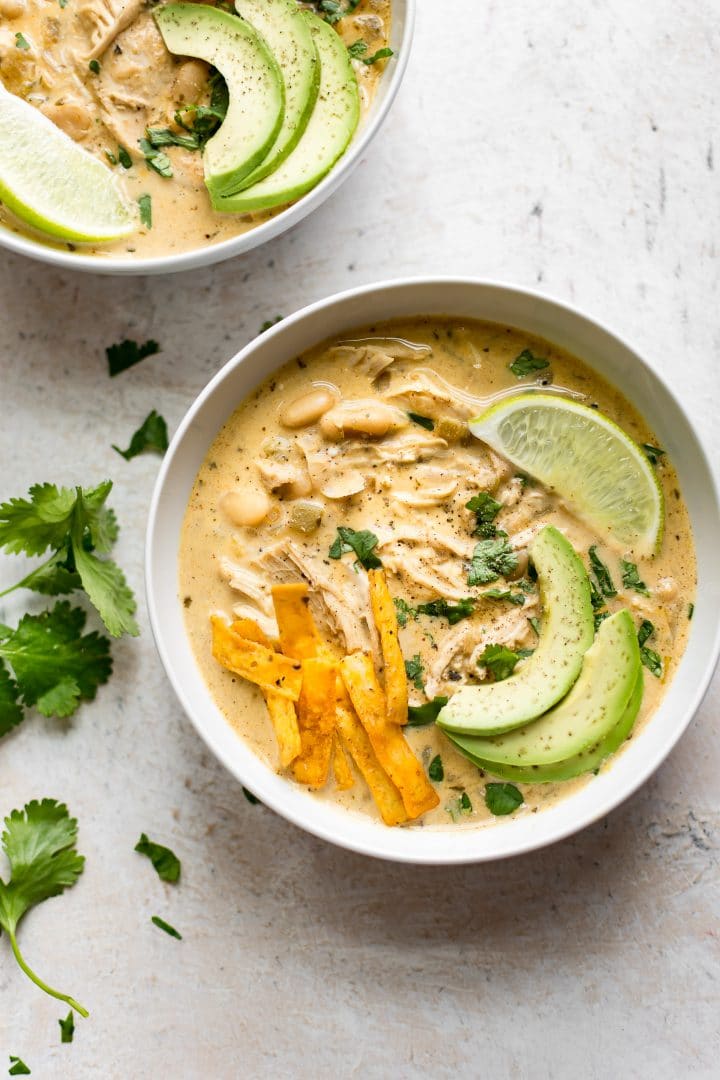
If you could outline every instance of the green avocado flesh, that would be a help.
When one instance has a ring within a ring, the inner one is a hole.
[[[620,720],[606,737],[580,753],[556,763],[532,766],[516,766],[483,760],[467,749],[474,739],[448,735],[459,750],[481,769],[500,779],[521,783],[545,783],[569,780],[584,773],[597,770],[607,758],[617,750],[630,735],[642,703],[643,691],[643,675],[640,667],[630,699]]]
[[[228,86],[229,102],[226,117],[218,130],[206,144],[203,156],[206,184],[212,197],[235,191],[243,179],[263,161],[275,142],[283,122],[285,97],[284,82],[279,66],[261,36],[244,20],[216,8],[191,3],[171,3],[155,12],[155,18],[168,50],[174,54],[196,57],[214,66],[221,72]]]
[[[320,80],[320,61],[308,23],[303,17],[294,0],[235,0],[236,12],[260,34],[278,62],[285,84],[285,109],[283,121],[275,141],[264,160],[250,173],[244,177],[237,190],[241,190],[257,182],[275,170],[294,148],[304,132],[316,102]]]
[[[640,652],[633,620],[628,610],[622,610],[603,621],[591,648],[586,652],[579,677],[566,697],[557,705],[539,718],[523,727],[490,738],[453,736],[453,741],[465,753],[486,763],[491,771],[494,762],[515,766],[546,766],[565,761],[604,741],[621,722],[632,698],[641,668]]]
[[[567,539],[554,526],[547,526],[538,533],[529,551],[536,570],[543,612],[539,643],[532,656],[523,661],[514,674],[503,681],[461,688],[439,714],[437,724],[448,732],[482,736],[493,735],[520,727],[542,715],[568,693],[581,671],[584,655],[593,642],[594,626],[588,576],[582,563]]]
[[[320,85],[317,100],[304,132],[294,149],[270,175],[235,195],[222,197],[226,192],[210,189],[214,209],[223,212],[248,212],[284,205],[299,198],[317,185],[347,148],[357,126],[360,110],[358,86],[346,46],[334,28],[311,12],[303,10],[300,15],[310,29],[320,60]]]

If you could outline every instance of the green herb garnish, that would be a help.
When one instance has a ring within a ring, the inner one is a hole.
[[[142,833],[139,840],[134,849],[137,852],[148,857],[161,880],[170,883],[178,883],[181,873],[181,862],[171,849],[149,840],[146,834]]]
[[[416,609],[416,613],[430,616],[447,618],[449,624],[454,625],[463,619],[468,618],[473,614],[476,600],[472,597],[466,597],[455,603],[450,602],[443,598],[438,598],[432,601],[418,605]]]
[[[517,606],[523,606],[525,602],[525,592],[522,590],[514,593],[509,589],[505,589],[493,588],[482,593],[481,598],[496,600],[501,601],[506,601]]]
[[[528,617],[528,622],[531,627],[535,633],[539,637],[540,635],[540,620],[536,617]]]
[[[96,59],[91,59],[88,64],[89,70],[94,74],[100,74],[101,68],[99,61]]]
[[[151,917],[151,922],[170,936],[178,940],[182,940],[182,935],[172,926],[160,917],[155,915]]]
[[[526,348],[508,365],[509,368],[518,379],[525,377],[531,373],[549,367],[549,361],[545,358],[535,356],[530,349]]]
[[[596,545],[592,545],[589,550],[589,558],[591,567],[594,574],[600,591],[603,596],[607,598],[611,598],[617,595],[608,567],[603,562],[598,555]]]
[[[280,315],[276,315],[274,318],[264,321],[258,333],[261,334],[268,330],[278,323],[283,320],[284,316]]]
[[[636,564],[622,559],[620,562],[622,577],[622,583],[624,588],[633,590],[645,596],[650,596],[650,592],[644,582],[640,579],[638,569]]]
[[[132,435],[129,446],[126,450],[122,450],[113,443],[112,448],[128,461],[142,453],[148,451],[164,454],[168,447],[168,434],[166,420],[153,409],[148,415],[138,430]]]
[[[118,153],[117,155],[120,165],[127,170],[131,168],[133,163],[131,156],[128,151],[124,146],[120,145],[118,148]]]
[[[440,755],[436,755],[431,761],[428,768],[428,775],[431,780],[435,782],[442,782],[444,778],[444,769],[441,757]]]
[[[402,598],[393,598],[398,625],[403,629],[407,624],[409,617],[417,618],[417,610],[410,605]]]
[[[255,805],[260,804],[261,801],[248,789],[243,786],[242,790],[244,795],[246,799],[250,804]]]
[[[655,631],[654,625],[650,620],[646,619],[642,621],[637,633],[638,642],[640,649],[641,663],[657,677],[662,677],[663,673],[663,663],[661,658],[657,652],[649,648],[645,644]]]
[[[420,706],[408,706],[408,726],[412,727],[419,726],[425,726],[431,723],[434,723],[440,711],[448,702],[448,698],[444,696],[438,696]]]
[[[504,535],[493,539],[480,540],[476,545],[473,554],[467,581],[469,586],[489,583],[502,576],[506,576],[517,568],[518,562],[517,554],[513,550]]]
[[[373,552],[378,543],[377,535],[367,530],[361,530],[357,531],[347,527],[337,527],[337,535],[328,552],[328,556],[332,559],[339,559],[347,552],[354,552],[356,559],[356,564],[360,564],[367,570],[382,567],[381,559]]]
[[[465,504],[466,508],[472,511],[476,517],[476,522],[473,534],[487,539],[494,538],[497,532],[494,519],[502,508],[502,504],[498,502],[487,492],[482,492],[474,496]]]
[[[359,59],[366,53],[368,48],[367,43],[360,39],[347,46],[348,55],[353,59]]]
[[[160,352],[160,348],[156,340],[150,339],[141,345],[133,340],[125,339],[119,343],[106,348],[110,376],[113,377],[133,366],[149,356],[154,355]]]
[[[368,66],[370,66],[381,60],[392,57],[394,55],[394,51],[389,47],[383,47],[369,57],[360,57],[362,63]]]
[[[11,1076],[26,1075],[31,1075],[31,1070],[17,1055],[9,1055],[10,1067],[7,1074]]]
[[[21,32],[15,32],[15,38],[16,48],[23,50],[30,50],[30,44]]]
[[[453,821],[457,822],[461,816],[469,815],[473,810],[472,803],[466,791],[464,791],[459,797],[446,807],[447,812],[449,813]]]
[[[201,145],[199,137],[195,132],[188,132],[184,134],[175,132],[168,128],[152,128],[148,127],[146,130],[146,139],[152,149],[158,149],[164,146],[178,146],[192,151],[199,150]]]
[[[514,671],[516,665],[521,658],[519,654],[503,645],[497,644],[488,644],[478,659],[478,666],[484,666],[489,670],[495,681],[501,681],[509,677]]]
[[[152,228],[152,200],[150,194],[143,194],[137,199],[141,223],[148,229]]]
[[[428,417],[412,412],[408,412],[407,414],[410,420],[416,424],[427,430],[433,431],[435,426],[435,421]]]
[[[687,610],[687,616],[688,620],[692,620],[694,613],[695,607],[694,603],[689,603]]]
[[[58,1020],[61,1031],[61,1043],[65,1044],[73,1042],[75,1026],[74,1021],[74,1015],[71,1009],[66,1018]]]
[[[657,466],[661,462],[661,458],[665,457],[666,453],[663,449],[656,447],[651,444],[644,443],[640,446],[653,466]]]
[[[485,788],[485,803],[489,811],[495,816],[504,816],[512,813],[525,802],[523,795],[515,785],[510,783],[488,783]]]
[[[157,173],[164,178],[173,178],[173,170],[171,161],[167,154],[160,150],[156,150],[146,138],[141,138],[138,143],[148,166]]]
[[[44,992],[66,1003],[84,1017],[88,1017],[88,1011],[71,997],[50,987],[33,972],[24,960],[17,943],[17,928],[25,914],[33,907],[73,886],[83,871],[84,858],[76,852],[77,822],[69,816],[66,806],[51,799],[30,802],[21,810],[13,810],[5,820],[5,830],[2,835],[2,846],[10,865],[11,875],[7,882],[0,881],[0,925],[7,933],[14,956],[24,973]]]
[[[415,654],[411,660],[405,660],[405,669],[407,678],[419,692],[424,690],[423,673],[425,669],[419,654]]]

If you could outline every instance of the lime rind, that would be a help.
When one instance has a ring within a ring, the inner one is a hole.
[[[116,179],[104,164],[72,140],[46,117],[31,105],[0,87],[0,198],[15,215],[29,225],[52,237],[79,243],[105,242],[126,236],[136,229],[132,211],[120,190]]]
[[[619,426],[599,411],[559,395],[536,393],[524,393],[508,397],[469,422],[470,431],[517,467],[557,493],[576,513],[599,531],[604,538],[616,541],[638,557],[657,553],[662,540],[664,513],[662,492],[654,469],[641,449]]]

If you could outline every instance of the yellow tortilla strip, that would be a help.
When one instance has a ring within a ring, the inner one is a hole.
[[[241,637],[219,617],[211,616],[213,639],[213,655],[218,662],[230,670],[265,690],[276,693],[291,700],[299,700],[302,683],[302,664],[255,642]]]
[[[407,678],[404,660],[398,637],[398,626],[395,608],[387,584],[384,569],[371,569],[368,574],[370,597],[374,620],[380,636],[384,668],[384,683],[388,720],[398,725],[406,725],[408,718],[408,697]]]
[[[352,788],[355,782],[352,770],[344,749],[337,734],[334,739],[333,748],[333,770],[335,779],[336,789],[343,791]]]
[[[321,787],[327,782],[332,751],[336,712],[336,665],[325,658],[309,658],[302,661],[302,688],[298,703],[298,719],[301,743],[301,752],[292,765],[294,776],[298,782],[314,787]]]
[[[321,638],[309,609],[308,585],[302,583],[291,583],[273,586],[271,590],[279,632],[281,651],[287,656],[302,660],[316,656],[322,643]]]
[[[386,825],[391,826],[405,823],[408,819],[401,795],[380,764],[370,742],[368,735],[357,716],[345,689],[342,684],[342,694],[337,703],[337,728],[354,760],[357,767],[369,788],[383,820]]]
[[[281,766],[286,769],[301,752],[301,743],[299,727],[294,703],[289,699],[269,690],[262,689],[278,745]],[[233,621],[230,629],[247,640],[272,648],[271,641],[257,623],[247,617]]]
[[[342,677],[356,712],[367,733],[379,762],[401,794],[409,818],[416,818],[439,804],[439,798],[397,724],[389,722],[387,718],[385,696],[378,682],[372,659],[368,654],[358,652],[344,658],[340,666]]]

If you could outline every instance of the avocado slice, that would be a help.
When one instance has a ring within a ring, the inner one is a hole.
[[[459,750],[480,768],[498,778],[518,783],[543,783],[564,781],[598,769],[606,759],[616,751],[630,735],[642,703],[643,691],[643,676],[641,667],[636,678],[635,686],[621,719],[605,738],[577,754],[557,763],[529,766],[516,766],[484,760],[469,752],[465,745],[473,742],[472,737],[465,738],[447,734]]]
[[[283,121],[274,143],[264,160],[243,179],[236,190],[241,190],[259,181],[276,169],[295,147],[306,128],[317,99],[320,81],[320,62],[311,31],[294,0],[235,0],[235,11],[261,35],[276,59],[283,75],[285,90],[285,111]]]
[[[623,609],[602,622],[594,643],[585,655],[580,676],[568,694],[558,705],[530,724],[491,738],[472,737],[454,738],[455,743],[475,758],[484,760],[490,770],[493,762],[514,766],[549,765],[565,761],[604,740],[621,721],[633,695],[641,665],[639,648],[634,623],[629,612]]]
[[[206,185],[213,196],[236,190],[239,182],[262,162],[274,143],[283,122],[285,95],[283,78],[277,62],[261,37],[248,22],[217,8],[192,3],[170,3],[153,14],[169,51],[175,54],[196,57],[214,65],[225,78],[229,93],[229,104],[226,116],[218,131],[206,143],[203,156]]]
[[[321,69],[319,94],[306,129],[292,153],[265,179],[230,197],[223,197],[211,190],[213,206],[217,211],[246,213],[255,210],[284,205],[296,200],[317,185],[347,148],[358,124],[360,110],[358,86],[347,49],[339,34],[328,24],[310,11],[302,10],[299,14],[309,27],[320,58]]]
[[[568,692],[580,673],[584,654],[593,642],[594,626],[588,576],[582,562],[565,536],[553,526],[546,526],[537,534],[529,550],[537,573],[543,613],[539,642],[532,656],[522,662],[512,676],[500,682],[462,687],[439,713],[437,723],[442,729],[463,734],[487,736],[517,728],[542,715]]]

